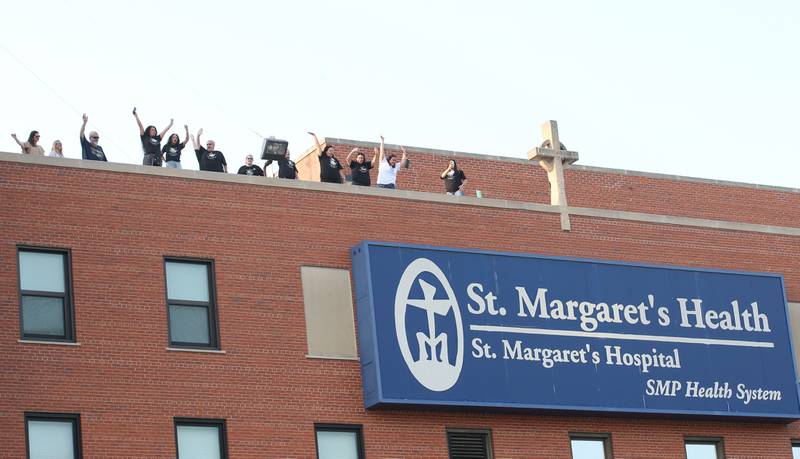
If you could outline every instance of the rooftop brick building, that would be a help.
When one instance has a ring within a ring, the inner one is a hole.
[[[0,153],[0,458],[47,457],[63,447],[84,458],[164,458],[189,457],[273,458],[357,457],[362,458],[410,458],[491,457],[498,459],[581,457],[580,442],[597,440],[607,458],[683,458],[688,445],[711,446],[721,458],[789,458],[800,435],[800,422],[742,417],[646,414],[409,406],[365,408],[350,248],[368,241],[783,275],[794,337],[800,328],[800,190],[572,165],[563,167],[569,206],[552,206],[547,173],[534,161],[407,147],[412,166],[398,175],[398,191],[317,182],[314,151],[298,159],[301,181]],[[467,197],[445,196],[438,176],[452,157],[469,177]],[[327,138],[341,161],[353,146],[371,151],[375,143]]]

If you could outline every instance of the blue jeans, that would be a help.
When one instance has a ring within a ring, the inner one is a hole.
[[[464,196],[464,192],[459,190],[460,191],[452,192],[446,192],[447,195]]]
[[[167,168],[171,168],[182,169],[181,163],[178,161],[166,161],[165,165],[166,165]]]
[[[394,183],[388,184],[382,184],[378,183],[377,186],[379,188],[395,189],[396,187]]]

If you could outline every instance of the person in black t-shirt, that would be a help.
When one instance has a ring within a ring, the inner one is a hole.
[[[341,173],[342,167],[338,160],[334,155],[334,147],[331,145],[327,145],[323,150],[316,135],[312,132],[308,132],[314,139],[315,145],[319,155],[320,169],[320,181],[330,183],[343,183],[343,181]]]
[[[196,154],[200,170],[203,171],[227,172],[227,165],[223,153],[215,150],[215,142],[212,140],[208,140],[206,145],[207,149],[200,146],[203,130],[201,127],[197,134],[197,139],[193,136],[190,137]]]
[[[346,161],[349,165],[351,169],[352,179],[352,184],[360,186],[371,186],[370,175],[370,169],[372,169],[377,157],[377,151],[371,161],[366,161],[364,153],[360,152],[358,148],[354,148],[347,156]],[[352,162],[351,158],[354,153],[356,153],[356,160]]]
[[[173,119],[171,119],[169,125],[163,129],[161,133],[158,133],[155,127],[151,125],[145,129],[142,124],[138,116],[136,108],[134,106],[133,113],[139,128],[140,135],[144,157],[143,158],[143,165],[147,165],[161,167],[162,163],[161,141],[163,137],[171,128],[173,124]]]
[[[80,132],[80,140],[82,151],[82,159],[87,160],[94,160],[107,162],[107,159],[102,147],[98,145],[99,135],[96,131],[90,131],[88,142],[85,136],[85,128],[89,118],[85,112],[82,116],[83,122]]]
[[[260,176],[264,176],[264,171],[258,166],[253,164],[253,156],[249,154],[246,157],[246,164],[240,167],[237,174],[242,175]]]
[[[445,180],[446,194],[459,196],[463,196],[467,179],[463,171],[458,168],[455,160],[450,160],[448,167],[441,175],[441,179]]]
[[[278,178],[296,179],[297,171],[295,162],[290,159],[290,153],[287,148],[287,150],[284,158],[277,160],[278,168]],[[271,160],[266,161],[264,166],[264,170],[274,161],[270,159]]]
[[[185,125],[185,138],[183,142],[180,142],[178,134],[172,134],[162,149],[162,158],[165,159],[165,166],[168,168],[174,168],[181,169],[181,162],[180,164],[181,153],[189,139],[188,125]]]

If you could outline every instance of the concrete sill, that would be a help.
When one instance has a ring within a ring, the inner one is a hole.
[[[359,361],[359,357],[354,357],[334,356],[330,356],[310,355],[306,355],[305,357],[309,359],[317,359],[338,360]]]
[[[34,340],[18,339],[17,342],[23,344],[34,344],[51,345],[64,346],[77,347],[82,345],[78,342],[66,342],[54,341]]]
[[[181,352],[199,353],[220,354],[226,354],[226,351],[222,350],[199,349],[181,348],[166,347],[166,351]]]

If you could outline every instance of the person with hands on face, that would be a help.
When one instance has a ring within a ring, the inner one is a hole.
[[[377,153],[376,151],[371,161],[366,161],[364,153],[360,152],[358,148],[354,148],[346,157],[346,163],[348,163],[351,169],[352,179],[352,184],[360,186],[371,186],[370,171],[372,169],[377,157]],[[350,159],[355,152],[356,158],[354,161]]]
[[[215,150],[215,141],[211,140],[208,140],[205,148],[201,146],[201,136],[203,132],[202,127],[198,131],[196,140],[194,136],[190,136],[194,147],[198,162],[201,171],[228,172],[225,158],[222,152]]]
[[[288,148],[283,159],[277,159],[278,169],[278,177],[281,178],[292,179],[296,179],[297,174],[297,170],[295,162],[290,159],[290,153]],[[264,167],[265,171],[269,165],[274,161],[271,159],[266,161]]]
[[[343,183],[343,179],[341,173],[342,167],[339,161],[334,155],[334,147],[331,145],[327,145],[323,150],[316,135],[316,134],[312,132],[307,133],[313,137],[318,154],[320,165],[320,181],[328,183]]]
[[[189,139],[189,134],[188,125],[184,125],[185,129],[185,137],[183,142],[181,142],[177,133],[171,134],[167,142],[162,149],[162,159],[165,160],[165,166],[168,168],[182,169],[181,162],[181,153]]]
[[[33,155],[38,156],[44,156],[45,152],[42,146],[38,144],[40,139],[40,135],[38,131],[35,130],[30,132],[27,141],[23,142],[20,142],[15,132],[10,135],[20,147],[23,154]]]
[[[257,165],[253,165],[253,155],[250,154],[246,155],[245,165],[241,166],[236,174],[242,175],[259,176],[263,176],[265,175],[262,169]]]
[[[405,148],[401,146],[402,156],[399,161],[395,154],[384,155],[384,138],[381,134],[380,138],[379,159],[377,185],[380,188],[385,188],[396,189],[396,177],[401,167],[408,167],[408,158]]]
[[[95,131],[90,131],[88,142],[85,136],[85,128],[88,121],[88,117],[86,113],[82,114],[83,123],[80,130],[80,139],[82,151],[82,159],[86,160],[107,161],[107,159],[102,147],[98,145],[99,139],[99,134]]]
[[[458,168],[455,160],[450,160],[448,167],[441,175],[441,179],[445,180],[446,195],[464,196],[464,190],[467,180],[467,179],[463,171]]]

